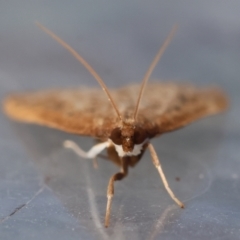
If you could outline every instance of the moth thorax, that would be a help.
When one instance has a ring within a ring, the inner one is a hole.
[[[122,147],[124,152],[132,152],[135,144],[134,140],[134,136],[135,130],[134,132],[135,126],[126,124],[124,124],[122,130],[121,129],[122,141]]]
[[[138,145],[143,143],[148,137],[146,130],[140,127],[133,124],[125,123],[123,123],[123,125],[120,129],[120,127],[113,129],[111,134],[110,138],[113,142],[116,145],[120,145],[122,146],[122,150],[127,153],[133,152],[135,144],[136,145]]]

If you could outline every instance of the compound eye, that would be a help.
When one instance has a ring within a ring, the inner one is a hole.
[[[114,129],[113,129],[111,133],[110,138],[113,142],[113,143],[118,145],[122,145],[122,139],[121,130],[120,128],[116,128]]]
[[[140,144],[144,142],[147,137],[146,131],[141,128],[136,128],[134,132],[134,143],[136,144]]]

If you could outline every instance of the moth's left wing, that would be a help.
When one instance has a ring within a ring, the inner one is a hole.
[[[154,136],[181,128],[201,118],[221,112],[227,108],[228,104],[226,95],[219,88],[205,88],[195,87],[188,84],[165,83],[157,84],[150,84],[146,87],[138,116],[138,122],[144,126],[150,133],[150,135]]]

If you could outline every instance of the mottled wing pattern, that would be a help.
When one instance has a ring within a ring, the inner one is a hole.
[[[169,84],[150,84],[146,89],[143,100],[141,103],[141,108],[139,109],[138,120],[139,124],[145,125],[145,129],[149,129],[150,135],[154,136],[171,131],[176,130],[189,124],[194,121],[206,116],[218,113],[226,109],[228,104],[226,96],[219,88],[199,88],[186,84],[167,83]]]
[[[104,93],[101,89],[77,88],[75,89],[67,89],[45,90],[41,91],[20,93],[11,95],[5,99],[4,106],[5,112],[12,118],[19,121],[38,124],[59,129],[70,133],[107,138],[111,130],[117,122],[117,118],[116,114]]]
[[[5,112],[11,117],[16,120],[44,125],[76,134],[86,135],[101,138],[107,138],[110,134],[112,129],[118,126],[120,123],[115,112],[104,93],[101,89],[96,89],[80,88],[78,89],[63,89],[14,94],[7,97],[4,103]],[[225,96],[220,90],[214,89],[207,89],[196,88],[186,84],[166,83],[149,83],[146,87],[140,106],[137,119],[137,123],[147,130],[152,137],[162,133],[174,130],[184,126],[202,117],[220,112],[226,108],[227,102]],[[112,96],[124,120],[132,117],[141,85],[132,85],[114,90],[110,90]]]

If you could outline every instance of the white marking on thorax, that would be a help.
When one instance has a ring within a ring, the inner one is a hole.
[[[109,139],[114,146],[119,156],[119,157],[130,156],[136,156],[140,154],[144,144],[149,140],[147,138],[143,143],[139,144],[135,144],[134,147],[133,151],[129,152],[124,152],[123,147],[122,149],[122,145],[118,145],[114,143]]]

